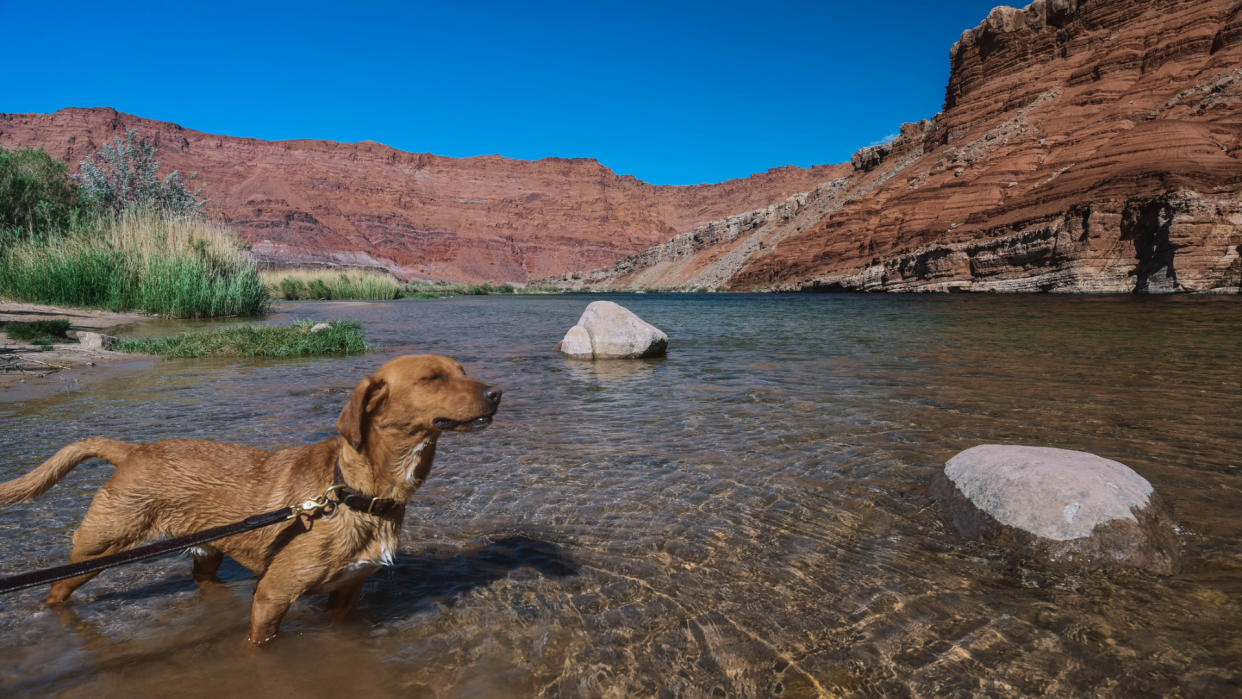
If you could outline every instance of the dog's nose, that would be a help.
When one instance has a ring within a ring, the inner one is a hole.
[[[483,396],[488,402],[495,403],[499,403],[503,392],[499,388],[488,386],[483,389]]]

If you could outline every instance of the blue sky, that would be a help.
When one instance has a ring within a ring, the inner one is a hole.
[[[716,182],[781,166],[844,162],[855,150],[894,135],[901,123],[933,116],[942,106],[951,46],[963,30],[981,23],[996,0],[849,2],[624,2],[284,3],[85,3],[0,0],[0,24],[9,64],[0,74],[0,112],[50,112],[67,106],[103,106],[212,133],[268,139],[315,138],[343,141],[374,140],[408,151],[464,156],[496,153],[514,158],[594,157],[617,172],[658,184]]]

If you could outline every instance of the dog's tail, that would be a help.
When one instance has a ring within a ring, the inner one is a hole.
[[[101,458],[116,465],[140,445],[104,438],[90,438],[66,446],[36,469],[14,480],[0,484],[0,506],[31,499],[47,491],[76,466],[92,458]]]

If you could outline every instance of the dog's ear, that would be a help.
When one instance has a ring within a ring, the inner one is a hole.
[[[361,449],[366,432],[366,423],[370,416],[382,403],[388,395],[388,386],[384,381],[368,377],[363,379],[355,389],[349,402],[343,410],[338,420],[338,431],[350,444],[356,450]]]

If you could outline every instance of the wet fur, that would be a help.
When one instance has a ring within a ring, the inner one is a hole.
[[[309,445],[271,452],[230,443],[180,439],[138,444],[103,438],[86,439],[66,446],[34,471],[0,486],[0,505],[26,500],[45,492],[77,465],[92,458],[102,458],[117,467],[113,477],[100,488],[75,536],[71,562],[119,552],[154,538],[185,535],[300,502],[320,494],[333,482],[337,458],[348,485],[369,495],[406,501],[429,475],[441,426],[468,431],[475,419],[491,417],[499,406],[500,390],[468,378],[457,361],[433,354],[395,358],[358,384],[337,423],[340,435]],[[304,593],[328,593],[332,617],[339,620],[352,608],[368,575],[393,560],[404,510],[381,517],[341,507],[330,516],[275,525],[213,542],[193,550],[193,576],[200,585],[212,584],[225,554],[259,575],[251,613],[249,641],[261,645],[273,639],[290,604]],[[94,573],[54,583],[46,602],[61,604]]]

